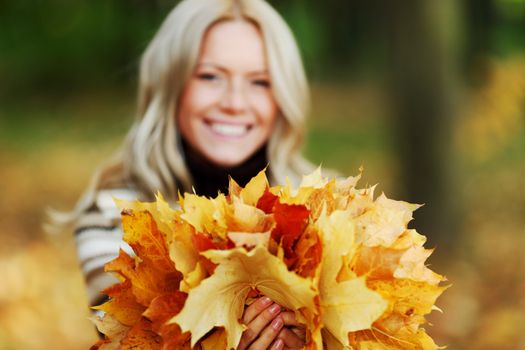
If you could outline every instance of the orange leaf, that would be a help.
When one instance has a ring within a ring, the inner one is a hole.
[[[139,349],[158,350],[162,350],[162,338],[154,332],[151,328],[151,322],[145,318],[141,318],[141,320],[132,327],[127,334],[122,340],[120,350],[134,350]]]
[[[156,296],[178,290],[181,276],[179,272],[174,269],[170,272],[160,270],[146,257],[141,261],[129,257],[125,252],[121,250],[118,257],[114,260],[106,264],[105,270],[117,272],[125,278],[130,280],[132,286],[132,290],[138,303],[147,306]]]
[[[158,297],[153,300],[148,308],[144,313],[145,317],[152,321],[152,329],[158,334],[162,336],[163,342],[163,349],[190,349],[190,333],[183,333],[178,325],[174,324],[166,324],[167,321],[179,313],[183,306],[187,297],[187,293],[177,292],[166,294]]]
[[[146,258],[152,262],[156,268],[166,271],[172,271],[176,268],[170,258],[165,235],[159,229],[152,215],[147,211],[137,211],[126,210],[122,212],[122,225],[124,233],[123,238],[133,249],[137,255],[143,259]]]
[[[322,243],[314,226],[309,226],[300,237],[295,248],[295,262],[292,268],[295,271],[302,277],[314,277],[317,269],[321,261],[323,248]]]
[[[139,321],[143,313],[146,308],[137,302],[131,288],[131,282],[128,280],[109,288],[104,291],[112,299],[101,305],[93,307],[93,309],[100,310],[112,315],[117,320],[124,325],[128,326],[132,326]]]

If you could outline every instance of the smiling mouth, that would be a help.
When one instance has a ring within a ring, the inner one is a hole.
[[[214,133],[220,136],[229,137],[241,137],[245,135],[249,132],[253,125],[243,124],[245,125],[239,124],[232,124],[222,123],[207,121],[206,123]]]

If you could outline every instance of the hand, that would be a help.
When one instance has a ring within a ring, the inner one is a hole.
[[[297,322],[294,312],[290,311],[281,312],[280,318],[281,316],[284,322],[284,326],[279,333],[278,339],[282,339],[284,343],[284,348],[282,349],[289,350],[301,349],[304,347],[306,338],[306,329],[304,325]]]
[[[236,350],[265,350],[272,346],[272,350],[281,350],[285,347],[283,339],[275,341],[284,324],[283,318],[280,317],[281,309],[280,305],[273,303],[268,297],[261,297],[245,309],[243,316],[243,322],[247,327],[242,336],[238,346]]]
[[[273,303],[268,297],[260,297],[245,310],[243,317],[243,323],[247,325],[247,328],[243,334],[239,343],[238,350],[264,350],[269,349],[273,350],[294,349],[301,349],[305,342],[305,329],[295,319],[294,313],[289,311],[282,312],[280,305]]]

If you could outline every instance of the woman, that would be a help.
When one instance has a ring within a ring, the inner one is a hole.
[[[115,159],[95,174],[89,187],[76,206],[71,218],[76,224],[76,237],[79,256],[86,279],[91,304],[101,303],[100,291],[116,281],[103,271],[103,265],[117,255],[120,247],[129,250],[122,241],[118,214],[111,197],[149,200],[158,190],[174,204],[179,192],[195,190],[200,195],[215,196],[218,191],[227,192],[228,174],[242,185],[269,164],[268,172],[270,183],[283,183],[286,175],[295,181],[313,167],[299,155],[303,136],[303,129],[309,103],[308,89],[300,56],[291,32],[277,12],[263,0],[184,0],[172,10],[142,56],[140,71],[138,117]],[[270,300],[263,297],[246,309],[243,319],[247,326],[238,349],[299,348],[304,344],[304,333],[298,326],[292,313],[284,311]]]

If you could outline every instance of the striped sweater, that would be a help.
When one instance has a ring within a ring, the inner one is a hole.
[[[90,305],[96,305],[101,303],[105,298],[101,291],[115,283],[119,280],[110,273],[104,272],[104,265],[118,256],[120,248],[129,254],[133,254],[131,247],[124,242],[122,238],[122,233],[120,213],[113,200],[113,198],[133,200],[139,197],[137,192],[129,189],[105,189],[98,192],[93,206],[86,211],[76,222],[74,231],[77,248],[77,253],[79,261],[87,286],[87,292]]]

